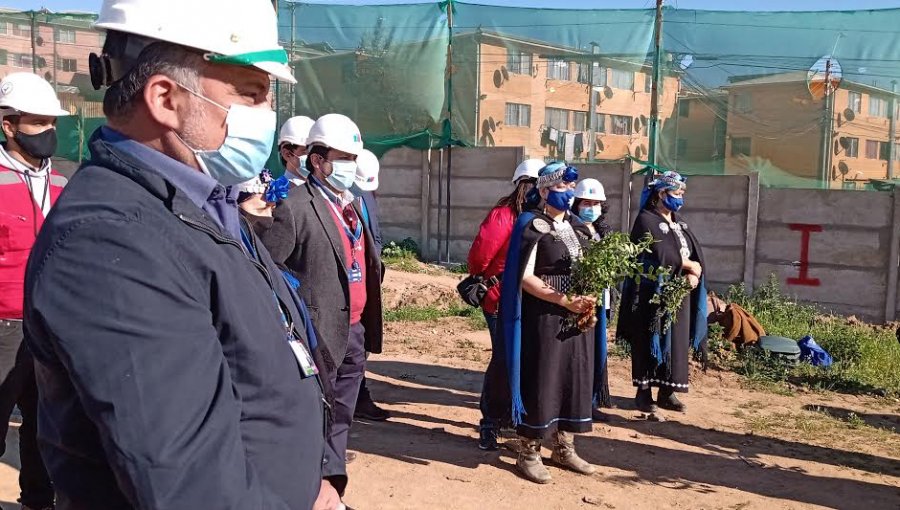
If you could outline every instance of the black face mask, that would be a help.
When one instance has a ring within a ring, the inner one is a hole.
[[[17,131],[14,137],[15,142],[21,147],[23,151],[34,158],[45,159],[50,157],[55,153],[57,146],[56,128],[51,128],[37,134],[30,135]]]

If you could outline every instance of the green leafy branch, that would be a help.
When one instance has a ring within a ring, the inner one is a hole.
[[[650,300],[650,304],[658,305],[653,324],[656,329],[661,321],[663,324],[661,334],[665,334],[671,325],[677,322],[678,313],[686,297],[689,296],[693,289],[687,277],[678,275],[671,276],[668,268],[664,268],[662,277],[663,282],[659,293],[654,294]]]

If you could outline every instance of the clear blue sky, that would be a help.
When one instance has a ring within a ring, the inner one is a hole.
[[[685,9],[753,10],[843,10],[889,8],[900,7],[900,0],[721,0],[666,0],[666,4]],[[653,5],[653,0],[482,0],[469,2],[498,5],[529,7],[579,8],[644,8]],[[91,12],[97,12],[103,0],[0,0],[0,7],[27,10],[45,8],[54,11],[76,10]],[[317,3],[344,4],[377,4],[420,3],[411,1],[397,0],[378,0],[366,1],[331,0]]]

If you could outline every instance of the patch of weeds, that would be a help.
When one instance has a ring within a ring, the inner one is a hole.
[[[767,283],[750,295],[743,285],[731,286],[727,300],[741,305],[761,323],[769,334],[798,340],[808,334],[834,358],[834,364],[828,368],[815,367],[806,363],[795,366],[786,365],[779,359],[754,353],[749,349],[732,357],[725,355],[721,364],[746,376],[754,383],[782,385],[787,382],[822,390],[872,394],[891,397],[900,395],[900,371],[895,368],[900,358],[900,349],[893,330],[869,325],[854,319],[822,314],[813,306],[799,303],[782,294],[777,276],[772,275]],[[717,352],[712,347],[718,340],[717,331],[711,337],[711,354]]]
[[[621,341],[616,341],[609,344],[608,351],[608,357],[613,357],[623,359],[627,359],[631,357],[631,347],[629,343]]]
[[[428,322],[448,317],[458,317],[465,318],[472,329],[486,329],[487,325],[480,308],[476,308],[465,305],[461,303],[453,303],[448,307],[444,308],[435,306],[405,306],[390,310],[385,310],[384,315],[384,320],[388,322]]]

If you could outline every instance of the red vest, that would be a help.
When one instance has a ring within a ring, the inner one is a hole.
[[[29,254],[44,220],[40,205],[36,203],[21,174],[0,165],[0,319],[21,319],[23,315],[23,293],[25,270]],[[50,201],[53,205],[67,182],[65,178],[50,171]]]

